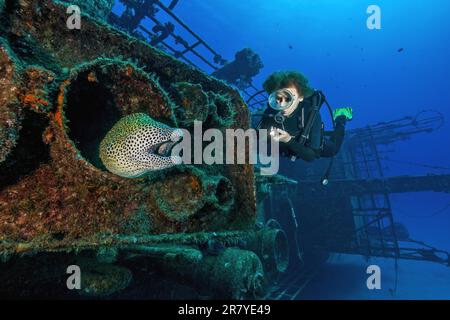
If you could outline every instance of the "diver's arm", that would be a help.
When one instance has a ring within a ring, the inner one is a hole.
[[[309,134],[310,139],[306,145],[298,142],[297,138],[292,138],[287,144],[288,149],[300,158],[305,161],[309,162],[314,160],[318,158],[320,154],[320,150],[322,127],[322,122],[320,114],[317,114],[313,125]]]
[[[344,140],[345,134],[345,130],[346,118],[342,116],[335,119],[336,127],[332,133],[330,139],[325,139],[323,149],[321,152],[321,157],[332,157],[338,154]]]
[[[296,141],[296,139],[292,138],[289,142],[285,143],[288,149],[292,152],[298,157],[305,161],[309,162],[314,160],[318,157],[316,151],[311,148],[304,145]]]

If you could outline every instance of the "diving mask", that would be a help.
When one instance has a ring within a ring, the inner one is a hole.
[[[291,107],[297,102],[298,98],[298,97],[293,91],[293,90],[286,88],[275,91],[269,97],[269,106],[273,109],[279,111],[283,111]]]

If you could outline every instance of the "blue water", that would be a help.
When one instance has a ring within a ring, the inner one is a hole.
[[[269,74],[278,70],[299,70],[308,77],[312,86],[323,90],[334,107],[351,105],[355,111],[355,119],[348,127],[353,128],[415,114],[424,109],[439,110],[450,122],[450,92],[449,84],[450,62],[450,29],[448,23],[450,4],[449,0],[375,0],[371,1],[359,0],[336,1],[332,0],[180,0],[174,12],[196,32],[227,59],[232,60],[236,51],[249,46],[260,55],[265,65],[260,75],[253,80],[258,88]],[[308,298],[359,298],[364,299],[393,298],[400,299],[429,298],[450,299],[450,268],[430,263],[400,261],[398,292],[393,296],[388,289],[393,287],[394,271],[392,260],[374,260],[382,266],[384,286],[380,292],[368,291],[365,285],[365,267],[369,263],[359,257],[342,256],[323,268],[303,297]],[[438,248],[450,250],[450,207],[440,212],[450,201],[449,194],[427,193],[392,195],[395,218],[407,226],[412,238],[423,240]],[[396,143],[392,159],[450,167],[450,123],[438,131],[413,137],[410,141]],[[431,173],[450,173],[450,170],[440,170],[403,164],[385,163],[386,175],[417,175]],[[377,4],[381,9],[381,30],[369,30],[366,26],[367,6]]]

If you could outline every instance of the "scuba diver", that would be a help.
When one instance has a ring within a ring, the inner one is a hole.
[[[293,71],[291,72],[276,72],[269,76],[263,85],[264,89],[269,95],[268,107],[262,115],[262,119],[255,129],[267,129],[269,134],[267,138],[279,141],[280,153],[294,161],[299,158],[308,162],[322,157],[333,158],[339,151],[344,139],[346,122],[352,120],[353,112],[351,108],[337,108],[333,113],[323,93],[312,89],[308,85],[308,80],[300,73]],[[332,114],[334,131],[325,132],[320,113],[320,108],[324,102]]]

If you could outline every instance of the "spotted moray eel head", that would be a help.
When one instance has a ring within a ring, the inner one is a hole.
[[[100,144],[99,152],[102,162],[109,171],[117,175],[128,178],[133,178],[142,176],[151,171],[165,169],[181,163],[181,160],[177,157],[171,156],[171,149],[183,136],[183,131],[179,129],[175,129],[156,121],[146,114],[142,113],[136,113],[124,117],[116,123],[113,127],[106,135]]]

